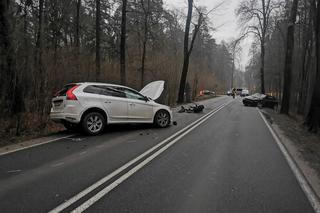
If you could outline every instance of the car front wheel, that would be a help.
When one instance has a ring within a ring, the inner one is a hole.
[[[161,127],[162,128],[167,127],[170,123],[170,115],[167,111],[163,110],[161,110],[157,112],[154,119],[154,123],[157,127]]]
[[[105,125],[105,121],[106,122],[104,117],[101,113],[97,112],[91,112],[86,115],[85,116],[82,122],[82,127],[83,129],[87,134],[94,135],[100,134],[104,129]]]

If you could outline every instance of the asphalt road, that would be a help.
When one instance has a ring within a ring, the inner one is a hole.
[[[314,212],[307,198],[256,108],[242,106],[240,98],[234,100],[229,97],[220,97],[202,102],[206,108],[202,114],[173,113],[179,125],[160,130],[149,125],[124,125],[110,126],[103,135],[92,137],[78,135],[43,145],[0,156],[0,212],[60,212],[80,211],[95,212],[242,212],[274,212],[303,213]]]

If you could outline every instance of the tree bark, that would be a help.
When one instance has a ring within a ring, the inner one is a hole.
[[[101,64],[100,51],[100,34],[101,30],[100,21],[101,17],[100,12],[100,0],[96,0],[96,57],[95,61],[96,73],[96,81],[99,81],[100,79]]]
[[[298,0],[294,0],[292,6],[291,11],[290,18],[287,30],[287,43],[285,60],[284,75],[283,95],[282,99],[281,110],[280,112],[283,114],[287,114],[289,113],[290,105],[291,86],[292,70],[292,63],[294,47],[294,35],[295,31],[294,31],[296,19],[297,14]]]
[[[186,82],[188,69],[189,63],[189,37],[190,27],[192,16],[193,4],[193,0],[188,0],[188,10],[186,24],[185,28],[184,43],[184,55],[182,72],[180,82],[180,84],[178,96],[178,103],[183,103],[184,101],[184,95]]]
[[[83,0],[77,0],[76,11],[76,27],[75,44],[75,49],[76,65],[76,69],[77,78],[79,74],[80,76],[80,17],[81,1]]]
[[[264,75],[265,59],[265,43],[266,42],[262,41],[263,43],[261,45],[261,56],[260,54],[261,60],[260,74],[261,86],[261,93],[264,94],[265,94],[265,84]]]
[[[13,98],[9,96],[13,96],[15,73],[13,62],[14,58],[12,45],[10,35],[10,31],[9,12],[9,1],[2,0],[0,3],[0,71],[1,89],[0,93],[1,95],[1,101],[9,112],[11,112],[11,108],[13,103]]]
[[[320,125],[320,19],[320,0],[314,0],[312,1],[313,13],[313,23],[315,39],[316,67],[316,79],[313,90],[311,103],[310,108],[308,115],[306,119],[306,123],[309,127],[309,131],[316,132],[317,132]]]
[[[81,0],[77,0],[77,4],[76,17],[76,39],[75,37],[76,42],[75,40],[77,50],[77,54],[79,54],[80,50],[79,47],[80,49],[80,14],[81,4]]]
[[[43,62],[43,16],[44,0],[39,0],[38,24],[37,38],[36,42],[35,67],[37,68],[40,82],[35,81],[36,85],[39,85],[38,90],[39,97],[38,102],[38,111],[43,115],[44,115],[44,111],[45,107],[44,108],[45,103],[44,99],[45,97],[46,75],[44,71]]]
[[[121,29],[120,54],[120,77],[121,83],[122,85],[126,85],[126,16],[127,0],[122,0],[122,14],[121,25]]]
[[[147,8],[145,8],[143,0],[141,0],[141,4],[144,12],[144,30],[143,41],[141,63],[141,82],[140,87],[143,88],[144,84],[145,67],[145,63],[147,47],[148,35],[149,31],[148,24],[149,15],[150,5],[150,0],[147,0]]]

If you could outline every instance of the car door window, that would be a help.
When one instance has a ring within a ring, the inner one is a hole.
[[[134,90],[124,89],[124,92],[127,98],[130,99],[141,100],[145,100],[145,97],[137,92],[133,91]]]
[[[103,89],[102,94],[108,96],[119,97],[124,98],[126,97],[125,93],[121,90],[121,88],[109,86],[102,86]]]

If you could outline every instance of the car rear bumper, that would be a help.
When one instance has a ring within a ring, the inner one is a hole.
[[[52,121],[62,123],[67,121],[68,122],[75,123],[79,123],[81,119],[78,114],[74,114],[61,112],[51,112],[50,114],[50,118]]]

